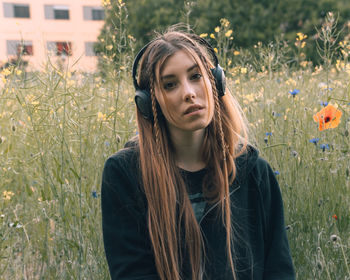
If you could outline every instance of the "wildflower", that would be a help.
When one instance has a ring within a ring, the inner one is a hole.
[[[215,39],[215,36],[212,32],[210,35],[210,38]]]
[[[107,6],[111,4],[110,0],[102,0],[102,4],[103,6]]]
[[[236,56],[240,54],[240,52],[236,50],[236,51],[233,52],[234,56]]]
[[[291,154],[293,157],[297,157],[298,154],[297,151],[293,150],[291,153]]]
[[[297,89],[292,90],[294,91],[289,91],[290,94],[294,97],[301,91]]]
[[[336,242],[338,240],[338,236],[334,234],[330,236],[330,239],[332,242]]]
[[[322,101],[321,100],[320,105],[326,107],[328,104],[328,102],[324,102]]]
[[[11,74],[12,72],[8,69],[10,68],[6,68],[2,70],[1,74],[5,76],[5,77]]]
[[[233,31],[234,30],[229,29],[231,30],[228,30],[225,34],[226,37],[230,37],[232,35]]]
[[[320,144],[319,148],[320,146],[320,149],[322,149],[324,153],[326,149],[329,150],[330,150],[329,145],[327,144]]]
[[[247,68],[243,67],[240,69],[242,74],[246,74],[247,72]]]
[[[220,30],[220,26],[219,28],[218,26],[214,29],[217,34]]]
[[[106,114],[101,113],[103,112],[98,112],[97,117],[98,120],[101,121],[106,121],[107,117],[106,119]]]
[[[304,34],[300,32],[298,32],[297,35],[298,36],[296,40],[300,40],[299,41],[303,40],[307,38],[307,35]]]
[[[200,36],[201,38],[205,38],[209,35],[206,33],[201,33]]]
[[[272,136],[272,132],[267,132],[265,134],[264,141],[267,145],[268,142],[268,136]]]
[[[214,48],[214,50],[217,54],[218,53],[218,49],[216,48]]]
[[[280,172],[276,170],[277,171],[274,171],[275,176],[276,175],[280,175]]]
[[[13,197],[11,196],[14,196],[14,193],[10,191],[3,191],[3,199],[5,200],[9,200]]]
[[[281,115],[281,114],[274,111],[272,113],[273,118],[274,117],[280,117]]]
[[[332,218],[336,220],[338,220],[338,217],[335,213],[333,216],[332,214]]]
[[[319,123],[319,131],[322,131],[331,128],[335,128],[339,125],[342,114],[342,112],[332,105],[330,104],[329,104],[313,116],[314,121]]]
[[[0,218],[4,218],[5,216],[6,215],[2,214],[1,213]]]
[[[320,138],[313,138],[309,140],[309,142],[314,144],[317,145],[318,141],[319,143]]]
[[[104,143],[106,147],[109,147],[110,145],[109,141],[105,141],[105,143]]]
[[[105,47],[107,48],[106,49],[110,51],[111,50],[113,49],[113,45],[109,45]]]
[[[224,27],[228,27],[230,23],[226,18],[222,18],[221,20],[220,18],[220,22]]]
[[[92,191],[91,194],[93,198],[98,198],[98,195],[96,191]]]

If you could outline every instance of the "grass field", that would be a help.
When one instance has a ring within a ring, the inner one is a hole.
[[[100,184],[103,165],[108,156],[120,149],[128,138],[136,134],[134,95],[129,68],[121,69],[113,79],[104,79],[95,74],[81,74],[66,70],[58,70],[49,64],[42,72],[27,73],[15,67],[3,69],[1,73],[0,104],[0,279],[108,279],[108,271],[102,244],[100,204]],[[282,190],[289,239],[298,279],[350,279],[350,82],[350,65],[344,60],[326,69],[320,67],[316,69],[306,62],[299,70],[261,71],[257,72],[243,65],[229,69],[228,88],[241,104],[250,124],[252,143],[258,147],[262,156],[268,160],[275,171]],[[314,117],[327,103],[335,106],[342,114],[334,120],[335,127],[320,131]]]

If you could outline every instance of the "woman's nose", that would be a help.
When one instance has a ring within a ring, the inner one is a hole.
[[[183,86],[184,95],[184,99],[185,101],[189,101],[195,98],[196,96],[195,90],[193,86],[188,82],[185,82]]]

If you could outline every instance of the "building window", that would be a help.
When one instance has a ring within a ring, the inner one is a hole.
[[[30,18],[30,12],[29,5],[27,4],[21,4],[7,3],[3,3],[4,13],[4,17],[13,18]]]
[[[48,19],[69,20],[69,7],[67,6],[61,6],[49,5],[45,5],[44,8],[45,14],[45,18]]]
[[[7,55],[16,55],[14,56],[28,55],[32,56],[33,54],[33,48],[32,41],[28,41],[12,40],[7,40]]]
[[[88,56],[96,56],[95,48],[95,44],[97,43],[93,42],[85,42],[85,55]]]
[[[103,8],[101,7],[88,6],[84,6],[83,8],[84,20],[95,20],[99,21],[100,20],[104,20],[105,18],[105,12]]]
[[[55,55],[60,56],[71,56],[72,54],[72,46],[71,42],[48,42],[47,45],[47,49]]]

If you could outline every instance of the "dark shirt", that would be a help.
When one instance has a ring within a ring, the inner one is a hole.
[[[268,163],[259,157],[256,149],[249,147],[247,153],[236,159],[237,175],[230,189],[231,208],[234,233],[234,244],[233,248],[235,268],[238,280],[295,280],[295,275],[285,228],[282,199],[279,186],[272,170]],[[103,173],[101,198],[102,202],[102,221],[105,252],[112,279],[145,280],[159,280],[147,226],[147,201],[143,192],[139,166],[138,145],[121,150],[106,161]],[[204,279],[213,280],[229,280],[233,279],[226,257],[226,232],[221,219],[217,217],[216,205],[210,205],[203,199],[201,189],[202,182],[206,169],[196,172],[180,171],[186,183],[193,209],[202,231],[205,242],[205,249],[206,255]]]

